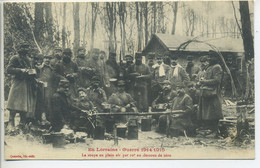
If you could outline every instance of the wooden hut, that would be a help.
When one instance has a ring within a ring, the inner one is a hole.
[[[178,62],[184,67],[186,67],[186,59],[189,55],[194,57],[194,62],[199,64],[199,58],[204,55],[207,55],[209,50],[213,50],[210,46],[205,43],[207,43],[217,48],[222,54],[231,72],[236,85],[237,89],[241,91],[245,85],[244,80],[245,67],[244,64],[244,54],[243,39],[226,38],[228,37],[222,38],[207,38],[203,37],[195,39],[201,42],[193,42],[188,45],[184,48],[178,49],[182,44],[190,40],[192,40],[196,37],[181,36],[177,35],[161,34],[157,34],[153,34],[151,39],[145,47],[142,52],[143,55],[146,56],[151,52],[164,55],[165,52],[169,52],[173,55],[177,55],[179,59],[178,58]]]

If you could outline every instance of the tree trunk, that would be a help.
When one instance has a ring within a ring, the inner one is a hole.
[[[250,60],[252,58],[254,58],[254,51],[253,38],[251,30],[251,26],[250,15],[249,10],[248,1],[239,1],[240,11],[242,27],[242,35],[244,47],[245,53],[245,61]]]
[[[74,46],[73,44],[74,57],[76,57],[76,54],[80,44],[80,28],[79,13],[79,2],[75,2],[73,5],[74,26]]]
[[[87,22],[88,22],[87,19],[88,9],[87,11],[88,5],[86,2],[85,12],[84,19],[84,26],[83,41],[83,45],[85,48],[87,44],[86,40],[87,26],[88,25]]]
[[[94,46],[95,29],[96,25],[97,11],[98,7],[98,3],[96,2],[92,2],[91,4],[92,8],[92,12],[91,27],[91,43],[90,48],[92,49]]]
[[[157,21],[156,23],[157,19],[157,11],[156,2],[153,2],[153,33],[156,33],[157,31]]]
[[[64,49],[66,46],[66,30],[65,26],[66,16],[66,2],[64,2],[63,5],[63,12],[62,27],[62,48]]]
[[[47,37],[49,42],[52,43],[53,43],[53,22],[52,7],[52,3],[48,2],[46,2],[45,5],[46,21],[46,27],[48,35],[48,37]]]
[[[43,38],[44,19],[43,16],[44,3],[38,2],[36,2],[35,5],[35,25],[34,32],[35,38],[39,45],[41,46]]]
[[[172,28],[171,34],[174,35],[175,34],[176,26],[177,18],[178,6],[178,2],[174,2],[173,15],[174,16]]]
[[[145,28],[144,26],[145,34],[145,47],[148,43],[148,40],[149,36],[148,38],[149,35],[148,28],[149,30],[148,25],[148,2],[142,2],[145,4],[143,6],[144,10],[144,22]]]

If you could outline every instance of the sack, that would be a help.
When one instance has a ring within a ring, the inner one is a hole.
[[[202,97],[208,98],[213,97],[217,95],[217,90],[214,88],[202,88]]]

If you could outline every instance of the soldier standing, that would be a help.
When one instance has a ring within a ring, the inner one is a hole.
[[[148,110],[148,84],[150,77],[151,79],[151,74],[148,66],[142,63],[142,56],[140,53],[136,53],[135,58],[136,61],[134,67],[133,66],[133,71],[135,76],[134,93],[135,101],[136,99],[138,111],[147,112]]]

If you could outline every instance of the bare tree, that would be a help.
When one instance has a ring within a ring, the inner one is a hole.
[[[65,25],[66,19],[66,4],[64,1],[63,6],[63,11],[62,26],[62,48],[64,49],[66,45],[66,29]]]
[[[121,47],[122,55],[125,56],[125,52],[126,38],[126,27],[125,29],[126,23],[127,14],[126,7],[126,3],[124,2],[120,2],[118,3],[118,7],[119,13],[118,11],[120,22],[121,42]]]
[[[173,21],[171,34],[175,35],[173,34],[175,34],[176,26],[177,18],[178,6],[178,2],[174,2],[173,11]]]
[[[94,46],[94,41],[95,31],[96,25],[97,13],[99,5],[99,3],[97,2],[92,2],[91,5],[92,9],[91,22],[91,41],[90,48],[92,49]]]
[[[52,7],[52,3],[48,2],[46,3],[45,4],[46,23],[46,27],[48,35],[47,40],[48,38],[48,41],[52,43],[53,41],[53,22]]]
[[[141,2],[135,2],[136,8],[136,19],[137,23],[138,35],[138,45],[137,43],[138,47],[137,47],[139,52],[140,51],[142,50],[142,41],[143,43],[142,38],[143,40],[142,35],[143,35],[142,30],[142,23],[143,25],[142,21],[143,23],[142,14],[142,7],[140,3]]]
[[[87,20],[88,8],[88,4],[87,2],[85,8],[84,21],[84,25],[83,40],[83,44],[82,44],[85,48],[87,44],[86,39],[87,27],[88,23],[87,25],[88,21]]]
[[[148,28],[149,30],[148,25],[148,2],[143,2],[143,7],[144,21],[144,25],[145,39],[145,45],[149,44],[148,43],[149,33]]]
[[[74,56],[75,58],[75,55],[79,47],[80,43],[80,28],[79,13],[79,2],[75,2],[73,5],[73,16],[74,20],[73,18],[74,22],[74,42],[73,46]]]
[[[42,44],[44,29],[43,30],[44,26],[44,19],[43,15],[44,7],[44,3],[38,2],[36,2],[35,5],[35,13],[34,11],[35,16],[35,20],[34,33],[36,41],[39,43],[40,46]]]

